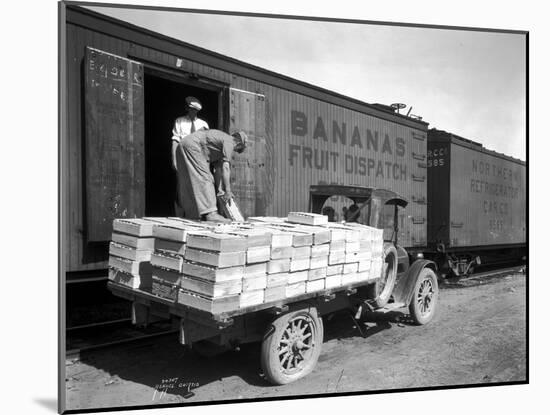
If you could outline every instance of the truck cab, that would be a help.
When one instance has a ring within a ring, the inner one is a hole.
[[[346,224],[352,226],[354,222],[384,230],[384,266],[383,277],[374,284],[368,287],[370,300],[374,308],[398,308],[408,305],[414,321],[419,324],[424,324],[431,320],[435,306],[435,300],[438,291],[436,274],[437,268],[436,264],[414,253],[410,253],[404,248],[399,245],[398,210],[408,205],[408,201],[397,193],[390,190],[370,187],[338,185],[312,185],[310,189],[309,209],[313,213],[322,213],[324,204],[332,196],[343,196],[352,200],[359,207],[356,211],[347,215]],[[383,211],[389,207],[393,207],[393,221],[382,221]]]
[[[343,196],[349,198],[358,206],[358,210],[348,215],[347,221],[350,225],[356,222],[376,228],[380,229],[384,229],[385,240],[385,244],[391,244],[396,248],[398,263],[397,273],[400,274],[404,273],[409,269],[410,261],[407,251],[403,248],[399,246],[398,236],[399,232],[398,223],[398,209],[407,207],[408,202],[405,198],[394,192],[386,189],[381,189],[370,187],[335,185],[314,185],[310,187],[310,204],[309,208],[312,213],[322,213],[323,207],[327,200],[333,196]],[[382,211],[385,206],[393,206],[393,220],[389,222],[389,226],[382,221]]]

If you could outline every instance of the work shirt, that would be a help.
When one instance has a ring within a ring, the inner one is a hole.
[[[189,116],[185,115],[176,119],[174,125],[172,132],[172,140],[179,143],[183,137],[187,136],[193,132],[203,129],[209,130],[208,124],[203,120],[199,118],[196,118],[192,121]]]
[[[203,130],[190,134],[185,141],[188,142],[199,142],[208,163],[212,164],[220,161],[225,162],[231,162],[231,159],[235,145],[234,138],[222,131],[213,129],[215,130]]]

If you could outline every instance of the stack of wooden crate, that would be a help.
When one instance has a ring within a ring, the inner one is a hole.
[[[381,230],[358,224],[351,225],[326,222],[328,217],[307,213],[293,212],[286,218],[257,217],[249,218],[249,222],[217,226],[207,222],[200,222],[171,218],[153,218],[156,222],[152,227],[151,234],[154,240],[154,251],[150,253],[152,276],[151,293],[178,303],[215,314],[286,300],[305,294],[337,289],[381,277],[383,244]]]
[[[109,247],[109,278],[110,280],[134,289],[151,287],[151,266],[150,261],[154,246],[153,228],[158,222],[153,219],[147,219],[118,219],[113,222],[113,229],[112,240]]]
[[[187,247],[187,240],[190,233],[195,232],[203,232],[212,228],[212,226],[206,223],[177,218],[159,218],[159,222],[153,229],[153,235],[155,242],[154,247],[154,251],[151,255],[152,275],[152,293],[160,297],[175,301],[180,285],[182,264]]]

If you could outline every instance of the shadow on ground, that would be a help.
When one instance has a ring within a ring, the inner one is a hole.
[[[261,375],[260,360],[260,343],[243,344],[238,351],[231,351],[215,357],[205,358],[179,344],[177,335],[173,334],[138,342],[84,353],[80,357],[80,362],[105,372],[105,386],[124,380],[148,386],[153,390],[163,390],[162,385],[170,385],[166,392],[186,399],[200,393],[200,389],[209,384],[230,377],[238,377],[247,384],[262,388],[272,387]],[[406,315],[395,311],[384,313],[370,313],[365,320],[358,322],[353,320],[349,313],[342,311],[324,318],[325,335],[324,342],[349,338],[358,338],[363,337],[357,327],[357,323],[362,326],[366,338],[372,337],[396,324],[403,324],[406,320]],[[78,373],[71,375],[75,381],[79,382]]]

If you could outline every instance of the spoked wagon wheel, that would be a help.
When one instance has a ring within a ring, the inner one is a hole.
[[[384,307],[390,299],[396,282],[397,270],[397,252],[395,247],[389,243],[384,246],[384,259],[381,278],[368,287],[368,296],[373,302],[375,307],[378,308]]]
[[[426,324],[431,321],[434,315],[438,299],[438,287],[437,278],[433,270],[428,268],[424,268],[418,277],[409,307],[410,314],[415,324],[422,325]]]
[[[261,365],[267,380],[274,384],[280,385],[290,383],[306,375],[312,371],[318,359],[321,350],[323,339],[323,324],[314,307],[290,312],[279,317],[272,323],[263,341],[261,351]]]

